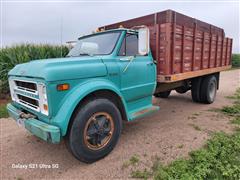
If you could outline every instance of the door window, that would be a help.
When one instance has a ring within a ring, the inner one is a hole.
[[[127,34],[123,41],[119,52],[119,56],[134,56],[138,54],[138,39],[137,35],[131,34]]]

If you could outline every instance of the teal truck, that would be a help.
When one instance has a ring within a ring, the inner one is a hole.
[[[210,104],[214,101],[219,84],[219,72],[231,67],[231,50],[232,40],[224,37],[223,31],[219,28],[202,22],[194,21],[195,25],[182,23],[182,15],[173,11],[166,11],[147,16],[102,27],[96,32],[79,38],[77,43],[64,58],[41,60],[34,60],[27,63],[16,65],[9,73],[9,83],[12,102],[6,105],[10,116],[20,125],[36,136],[50,143],[58,143],[64,139],[70,152],[81,161],[90,163],[102,158],[111,152],[120,137],[123,121],[132,121],[154,112],[160,108],[152,104],[153,97],[167,98],[173,89],[180,93],[184,93],[191,89],[193,102]],[[174,20],[173,16],[178,18]]]

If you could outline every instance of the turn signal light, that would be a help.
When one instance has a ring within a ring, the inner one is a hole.
[[[60,91],[64,91],[69,89],[70,88],[69,84],[58,84],[57,86],[57,90]]]
[[[43,107],[45,111],[48,111],[48,105],[44,104]]]

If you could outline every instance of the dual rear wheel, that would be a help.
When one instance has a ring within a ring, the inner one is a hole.
[[[175,89],[176,91],[177,92],[181,94],[186,93],[190,88],[191,90],[192,100],[195,102],[210,104],[214,102],[216,95],[218,83],[216,75],[207,75],[209,76],[195,78],[191,80],[191,86],[185,86],[179,87]],[[167,91],[158,93],[155,93],[154,96],[158,98],[168,98],[171,92],[171,90]]]
[[[202,103],[209,104],[213,103],[215,99],[217,90],[217,79],[215,75],[211,75],[201,78],[197,78],[192,80],[192,86],[191,90],[192,98],[194,102],[198,102]]]

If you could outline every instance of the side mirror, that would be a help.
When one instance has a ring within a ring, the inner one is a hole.
[[[83,42],[80,49],[80,54],[84,54],[93,55],[98,53],[98,48],[99,48],[97,43],[89,42]]]
[[[150,36],[149,29],[146,27],[142,28],[141,27],[138,31],[138,53],[141,55],[145,55],[149,53],[150,47]]]

